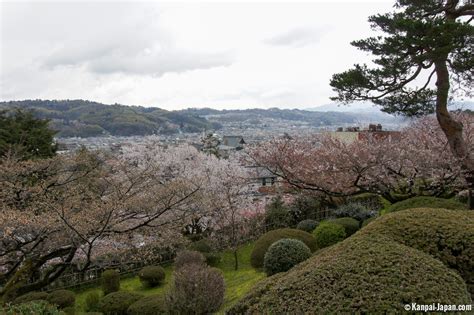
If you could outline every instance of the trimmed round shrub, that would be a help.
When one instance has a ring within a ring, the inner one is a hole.
[[[368,219],[367,219],[363,221],[361,227],[365,227],[367,225],[371,222],[373,221],[378,217],[373,217]]]
[[[50,303],[57,306],[60,310],[67,307],[71,307],[75,305],[75,295],[72,291],[66,290],[58,290],[51,292],[48,296],[46,300]]]
[[[138,276],[143,286],[151,288],[159,285],[164,281],[165,277],[165,270],[160,266],[146,266],[139,271]]]
[[[301,262],[307,259],[311,256],[311,249],[302,242],[298,240],[292,239],[281,239],[270,246],[266,253],[264,257],[264,269],[267,275],[271,276],[272,275],[281,272],[285,272]]]
[[[286,229],[282,229],[274,230],[270,231],[261,236],[255,243],[254,247],[251,254],[251,265],[255,268],[259,268],[263,267],[264,257],[266,252],[271,245],[275,242],[281,239],[286,239],[286,238],[299,240],[306,244],[310,249],[313,253],[317,248],[316,239],[309,233],[302,231],[303,230],[284,228]]]
[[[88,312],[97,312],[99,309],[99,305],[101,296],[99,292],[97,291],[93,291],[89,293],[88,293],[85,298],[85,310]]]
[[[346,233],[344,228],[342,225],[326,221],[321,223],[314,231],[313,234],[315,238],[318,248],[323,248],[332,245],[341,241],[346,238]]]
[[[49,294],[46,292],[29,292],[14,299],[14,300],[12,304],[18,304],[27,303],[33,301],[43,300],[47,300]]]
[[[214,252],[213,249],[208,240],[204,239],[202,239],[195,242],[191,243],[188,247],[189,250],[201,252],[205,258],[207,264],[211,266],[216,266],[220,261],[220,256],[219,254]]]
[[[99,311],[107,315],[127,315],[127,311],[130,306],[134,303],[139,300],[144,296],[136,293],[123,291],[114,292],[107,295],[102,298],[99,304]]]
[[[334,216],[337,218],[341,218],[348,217],[356,219],[358,221],[362,221],[374,216],[376,216],[378,212],[376,211],[367,209],[365,206],[359,203],[349,203],[340,206],[334,210],[333,211]]]
[[[403,305],[411,303],[428,304],[441,302],[448,304],[471,304],[471,299],[464,282],[457,272],[446,267],[438,260],[420,251],[395,242],[383,237],[379,239],[371,235],[363,237],[357,234],[346,240],[322,251],[284,273],[277,274],[260,282],[241,300],[234,305],[227,313],[232,314],[357,314],[404,313]]]
[[[310,219],[306,219],[298,223],[297,228],[297,229],[310,233],[318,226],[318,221]]]
[[[166,306],[165,298],[161,295],[151,295],[143,298],[132,304],[128,309],[127,315],[149,315],[168,314]]]
[[[224,279],[219,269],[214,268],[203,265],[192,264],[188,264],[174,272],[174,282],[167,298],[170,313],[175,314],[205,314],[212,313],[218,310],[224,301],[225,287]]]
[[[206,261],[205,258],[202,253],[195,251],[185,250],[181,250],[183,251],[178,252],[175,259],[174,265],[176,269],[182,268],[183,266],[191,264],[204,265],[205,265]]]
[[[353,234],[359,230],[359,227],[360,223],[356,219],[349,217],[344,217],[342,218],[332,219],[328,221],[330,222],[341,225],[343,226],[347,237],[351,236]]]
[[[474,211],[470,211],[422,208],[390,213],[382,216],[359,232],[361,234],[376,237],[387,237],[397,242],[417,249],[429,254],[443,262],[447,266],[458,271],[467,284],[470,292],[474,295]]]
[[[21,315],[23,314],[28,315],[32,314],[51,315],[64,315],[64,312],[59,310],[55,305],[50,305],[47,301],[43,300],[36,300],[18,304],[10,304],[3,307],[0,306],[0,314],[13,315]]]
[[[433,197],[420,196],[422,197],[415,197],[408,199],[395,203],[387,209],[387,213],[390,212],[394,212],[414,208],[439,208],[455,210],[466,210],[466,205],[457,201],[454,199],[445,199]]]
[[[107,270],[102,273],[102,288],[104,295],[104,296],[114,292],[116,292],[120,290],[120,275],[118,271],[111,269]]]

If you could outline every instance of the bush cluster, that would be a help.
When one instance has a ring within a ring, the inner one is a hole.
[[[138,276],[143,286],[151,288],[159,285],[164,281],[165,277],[165,270],[160,266],[146,266],[139,271]]]
[[[318,314],[333,313],[404,313],[403,305],[416,301],[425,304],[435,303],[440,300],[447,304],[468,304],[472,302],[466,283],[472,273],[474,260],[474,213],[467,211],[454,211],[439,209],[416,209],[393,213],[382,216],[359,232],[346,240],[324,250],[285,273],[278,274],[268,278],[258,284],[240,301],[229,310],[230,314],[287,313],[295,314],[312,313]],[[459,272],[452,270],[451,266],[455,267]]]
[[[312,233],[317,226],[318,226],[318,222],[315,220],[310,219],[306,219],[298,223],[297,228],[297,229],[310,233]]]
[[[50,303],[57,306],[59,309],[63,309],[69,307],[73,307],[75,304],[75,296],[74,292],[67,290],[58,290],[51,292],[48,296],[46,300]]]
[[[387,212],[394,212],[414,208],[439,208],[455,210],[466,210],[466,205],[457,201],[454,199],[445,199],[441,198],[420,196],[421,197],[415,197],[411,198],[395,203],[387,209]]]
[[[222,304],[224,299],[225,289],[224,279],[219,269],[213,268],[208,266],[195,264],[188,264],[175,271],[174,278],[174,282],[167,298],[168,309],[171,314],[208,314],[217,311]]]
[[[349,217],[340,217],[342,218],[332,219],[329,222],[337,224],[343,226],[347,237],[351,236],[353,234],[359,230],[359,225],[360,225],[359,221],[353,218]]]
[[[344,228],[342,225],[334,223],[328,221],[324,221],[314,230],[313,234],[318,248],[322,248],[338,243],[346,238],[346,233]]]
[[[286,229],[282,229],[274,230],[270,231],[261,236],[255,243],[251,255],[251,265],[255,268],[259,268],[263,267],[264,257],[266,252],[271,245],[278,240],[287,238],[300,240],[308,246],[313,253],[317,248],[316,240],[311,234],[303,231],[302,230],[285,228]]]
[[[336,208],[333,212],[334,216],[338,218],[348,217],[356,219],[358,221],[363,221],[371,217],[373,217],[377,215],[377,211],[369,210],[366,207],[359,203],[347,203],[349,204],[344,204]]]
[[[311,250],[301,241],[293,239],[282,239],[272,244],[267,251],[264,257],[264,269],[267,275],[271,276],[272,275],[281,272],[285,272],[301,262],[307,259],[311,256]]]
[[[129,306],[128,310],[127,315],[153,315],[168,314],[165,298],[161,295],[151,295],[142,298]]]
[[[266,208],[265,214],[264,221],[265,226],[270,230],[288,227],[292,224],[292,219],[288,207],[284,203],[280,196],[276,197]]]
[[[87,312],[97,312],[99,309],[99,305],[101,296],[99,292],[97,291],[93,291],[89,293],[88,293],[85,298],[85,308]]]
[[[47,300],[49,294],[46,292],[29,292],[16,298],[14,300],[12,304],[19,304],[42,300],[45,301]]]
[[[99,310],[105,315],[127,315],[127,311],[130,306],[134,303],[141,299],[143,296],[137,293],[122,291],[114,292],[107,295],[102,298],[99,304]]]
[[[9,315],[35,315],[39,314],[44,315],[64,315],[64,312],[61,311],[54,305],[49,304],[46,300],[35,300],[27,302],[20,304],[8,304],[2,308],[0,305],[0,314]]]
[[[176,269],[182,268],[182,267],[190,264],[205,265],[206,261],[205,258],[202,253],[196,251],[184,250],[183,250],[177,253],[174,263],[174,265]]]
[[[188,247],[189,250],[201,252],[205,258],[207,264],[211,266],[216,266],[220,261],[220,255],[214,251],[212,247],[207,239],[201,239],[190,244]]]
[[[107,295],[111,293],[116,292],[120,290],[120,275],[118,271],[116,270],[111,269],[104,271],[102,274],[102,288],[104,295]]]

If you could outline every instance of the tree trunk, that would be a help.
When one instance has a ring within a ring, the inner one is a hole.
[[[464,176],[467,183],[467,187],[471,192],[474,188],[474,159],[462,135],[463,125],[459,122],[453,119],[449,113],[447,107],[450,84],[449,79],[449,74],[446,62],[447,56],[446,57],[436,61],[435,64],[435,68],[437,76],[436,87],[437,85],[436,106],[436,116],[439,124],[447,138],[450,149],[454,156],[460,161]],[[468,205],[469,209],[474,209],[472,198],[469,198]]]
[[[236,247],[234,250],[234,254],[235,266],[234,264],[235,270],[238,270],[238,250]]]

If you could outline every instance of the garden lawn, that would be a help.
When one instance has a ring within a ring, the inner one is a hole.
[[[234,259],[232,251],[225,251],[220,254],[222,259],[217,267],[222,270],[226,285],[226,291],[224,303],[219,313],[223,313],[235,303],[246,293],[251,289],[254,284],[265,277],[265,273],[255,270],[250,264],[250,255],[253,248],[253,243],[239,247],[239,268],[236,272],[234,269]],[[122,291],[132,291],[143,295],[164,294],[168,291],[172,281],[173,266],[165,267],[166,276],[164,284],[156,288],[147,289],[142,286],[138,277],[133,277],[122,279],[120,283]],[[76,314],[83,314],[85,311],[85,299],[88,294],[93,291],[101,292],[100,286],[81,291],[76,294]]]

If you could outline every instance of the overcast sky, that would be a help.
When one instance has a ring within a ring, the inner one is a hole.
[[[206,3],[114,2],[110,1],[92,2],[1,2],[0,100],[41,99],[86,99],[106,103],[153,106],[169,109],[178,109],[190,107],[237,108],[264,107],[306,108],[329,103],[329,96],[333,95],[328,83],[332,74],[346,69],[355,63],[368,61],[371,57],[350,46],[350,41],[373,35],[367,22],[368,15],[390,11],[394,1],[338,1],[295,3],[210,2]]]

